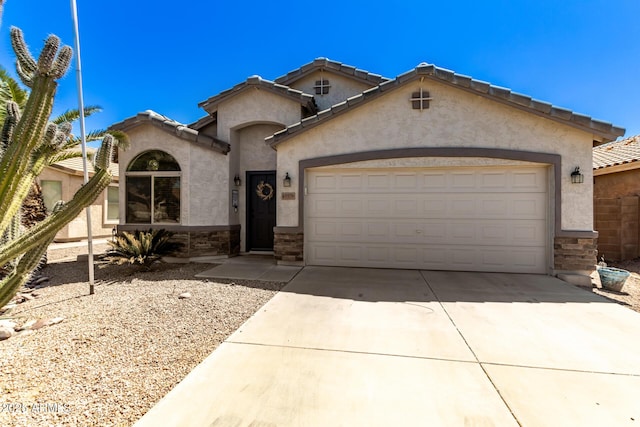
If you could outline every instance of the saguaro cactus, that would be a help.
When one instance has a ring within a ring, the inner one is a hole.
[[[48,38],[37,61],[29,52],[20,29],[11,28],[11,42],[17,58],[16,67],[17,73],[22,82],[31,89],[28,101],[22,112],[14,102],[8,102],[6,118],[0,136],[0,267],[5,273],[0,282],[0,307],[8,303],[18,290],[27,280],[58,231],[72,220],[102,192],[112,180],[109,167],[114,141],[110,135],[105,136],[94,158],[95,173],[88,183],[82,186],[69,202],[58,205],[47,219],[26,231],[20,228],[20,207],[35,179],[45,167],[70,156],[68,152],[76,143],[70,139],[71,125],[67,123],[57,125],[48,121],[52,111],[54,97],[57,87],[57,80],[65,74],[69,67],[73,51],[67,46],[60,47],[60,40],[53,35]]]

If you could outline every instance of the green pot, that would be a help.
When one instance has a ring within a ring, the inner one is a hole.
[[[627,279],[630,275],[628,271],[611,267],[603,267],[597,270],[599,275],[601,283],[603,288],[614,291],[619,292],[621,291]]]

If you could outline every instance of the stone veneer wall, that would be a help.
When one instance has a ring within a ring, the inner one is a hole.
[[[148,230],[150,228],[158,229],[163,228],[173,232],[172,241],[177,241],[183,243],[181,250],[170,255],[180,258],[186,258],[223,255],[232,256],[238,255],[240,251],[240,225],[226,227],[220,226],[207,227],[203,226],[190,227],[186,226],[166,226],[156,225],[152,226],[141,224],[139,225],[118,225],[118,231]]]
[[[554,262],[556,270],[569,271],[594,271],[597,260],[597,238],[556,237],[554,239]]]
[[[274,256],[278,263],[302,263],[304,260],[304,233],[297,228],[275,227],[274,230]]]

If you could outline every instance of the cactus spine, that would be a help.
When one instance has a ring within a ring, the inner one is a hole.
[[[8,303],[18,290],[27,280],[58,231],[77,216],[85,207],[89,206],[111,181],[109,167],[114,141],[110,135],[106,135],[94,159],[95,175],[76,192],[72,200],[56,208],[48,218],[28,230],[20,230],[20,207],[32,184],[43,168],[51,164],[70,147],[69,141],[71,126],[67,123],[57,125],[49,122],[58,80],[69,68],[73,50],[67,46],[60,48],[60,40],[55,36],[49,36],[37,61],[31,55],[25,43],[21,30],[12,27],[11,32],[12,45],[17,57],[16,70],[23,83],[31,89],[28,101],[22,112],[15,103],[8,103],[6,119],[0,135],[0,267],[7,272],[0,281],[0,307]]]

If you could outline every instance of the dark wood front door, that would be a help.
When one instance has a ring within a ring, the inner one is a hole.
[[[248,204],[247,208],[247,251],[256,250],[270,251],[273,250],[274,236],[273,229],[276,224],[276,190],[275,171],[261,171],[259,172],[247,172],[247,195],[246,199]]]

